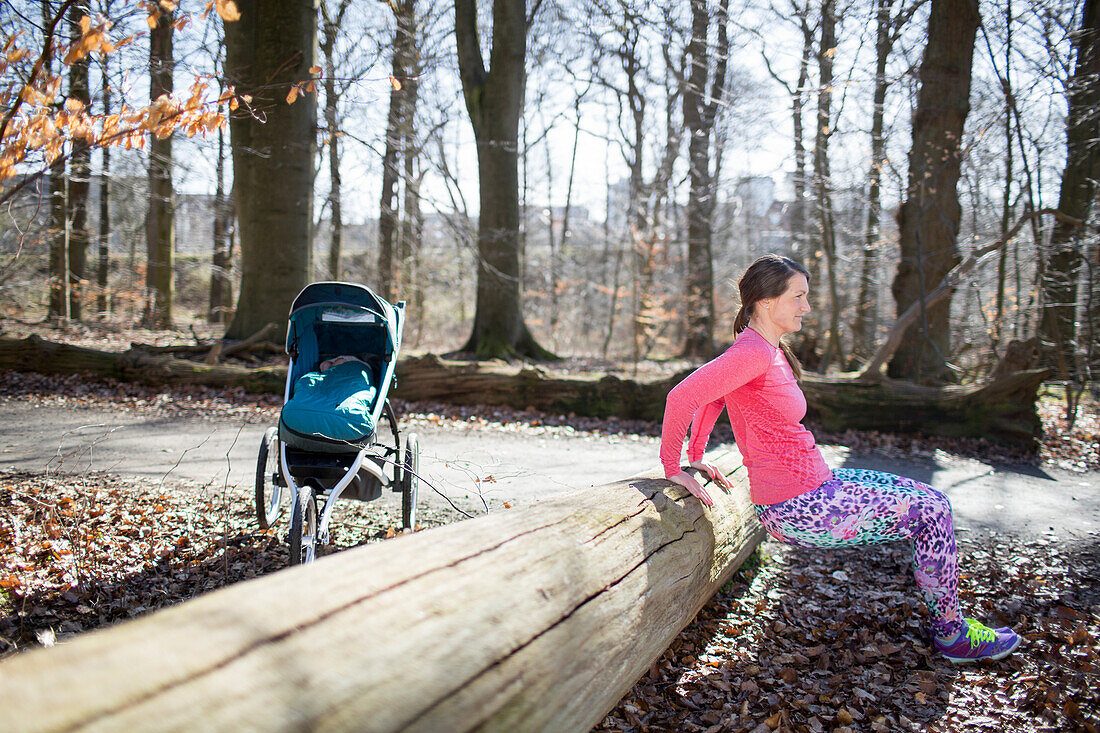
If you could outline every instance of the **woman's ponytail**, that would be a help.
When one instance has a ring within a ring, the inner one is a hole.
[[[733,331],[735,337],[748,327],[750,315],[743,304],[739,309],[735,318],[733,326]]]

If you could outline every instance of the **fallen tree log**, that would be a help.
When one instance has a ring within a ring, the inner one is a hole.
[[[710,484],[715,504],[710,509],[655,474],[559,495],[547,501],[363,547],[222,590],[148,617],[0,662],[0,730],[166,730],[587,731],[609,711],[759,543],[764,534],[747,499],[747,483],[735,452],[717,459],[736,485],[730,492]]]
[[[831,377],[805,373],[802,383],[811,418],[819,421],[832,432],[850,429],[960,437],[983,437],[1035,450],[1042,426],[1035,407],[1039,385],[1052,374],[1048,370],[1032,370],[1002,373],[997,379],[976,385],[934,387],[887,379],[869,380],[853,374]],[[617,416],[626,419],[661,420],[668,391],[686,375],[686,371],[666,379],[642,382],[614,377],[557,377],[532,367],[518,367],[500,363],[446,361],[432,355],[401,360],[395,395],[410,401],[432,400],[465,405],[508,405],[519,408],[532,407],[545,411],[600,417]]]
[[[135,348],[122,352],[112,352],[46,341],[34,334],[23,339],[0,338],[0,369],[57,374],[91,373],[99,376],[154,386],[181,385],[200,385],[225,388],[238,387],[248,392],[282,394],[285,384],[286,366],[249,368],[232,365],[211,365]]]
[[[1035,408],[1038,388],[1053,372],[1033,369],[999,374],[995,379],[976,385],[933,387],[882,378],[872,380],[852,374],[828,377],[806,373],[802,383],[809,407],[809,416],[833,431],[852,429],[991,439],[1033,450],[1042,426]],[[645,382],[612,376],[558,376],[533,366],[446,360],[432,354],[399,359],[394,397],[409,401],[438,401],[461,406],[497,405],[584,416],[660,421],[667,393],[687,373]],[[285,385],[286,366],[251,368],[229,365],[209,365],[136,349],[118,353],[52,343],[35,336],[20,340],[0,338],[0,368],[66,374],[84,372],[157,386],[189,384],[242,388],[247,392],[281,394]]]

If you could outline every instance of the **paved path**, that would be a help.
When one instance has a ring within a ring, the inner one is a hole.
[[[155,480],[185,479],[214,486],[227,482],[250,488],[253,481],[257,448],[266,425],[241,421],[159,417],[97,408],[80,409],[45,407],[17,399],[0,404],[0,469],[76,473],[98,469]],[[434,427],[418,431],[421,436],[421,472],[426,480],[464,508],[499,507],[503,502],[524,503],[567,489],[592,487],[657,468],[658,441],[652,437],[532,436],[529,431],[482,428],[468,431]],[[1100,473],[1079,474],[1058,470],[997,466],[966,458],[918,458],[911,460],[849,455],[846,449],[830,446],[823,450],[830,465],[891,471],[929,483],[946,492],[952,500],[960,529],[990,529],[1033,536],[1052,534],[1061,539],[1100,542]],[[436,503],[444,500],[424,486],[420,496]]]

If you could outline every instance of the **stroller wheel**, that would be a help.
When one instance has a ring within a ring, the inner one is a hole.
[[[289,537],[290,553],[289,561],[291,565],[305,564],[313,561],[317,555],[318,510],[313,488],[309,486],[301,486],[297,495],[297,501],[292,513]]]
[[[402,506],[402,522],[404,530],[416,530],[417,500],[419,481],[419,453],[418,434],[410,433],[406,439],[401,476]]]
[[[259,452],[257,461],[255,489],[257,523],[264,530],[275,524],[282,512],[283,489],[285,484],[280,473],[280,464],[278,430],[275,426],[265,431]]]

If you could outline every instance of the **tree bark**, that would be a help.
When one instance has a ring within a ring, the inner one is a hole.
[[[287,311],[292,300],[308,282],[312,239],[316,98],[312,93],[301,94],[292,105],[285,102],[291,86],[309,79],[315,62],[316,14],[312,0],[236,0],[242,19],[226,25],[227,75],[239,92],[253,95],[252,105],[243,105],[230,119],[234,172],[234,198],[238,212],[241,258],[240,293],[234,317],[226,333],[227,338],[244,338],[270,322],[277,322],[285,332]]]
[[[208,320],[212,323],[227,323],[233,307],[232,291],[233,287],[232,271],[233,263],[233,203],[225,195],[224,171],[226,158],[224,139],[224,130],[218,130],[218,148],[216,170],[216,189],[214,203],[213,246]]]
[[[928,39],[920,70],[921,87],[913,123],[913,142],[909,157],[908,189],[899,213],[900,259],[892,290],[899,316],[914,303],[921,303],[930,288],[960,261],[956,243],[960,214],[957,187],[962,153],[961,142],[968,108],[974,42],[980,18],[976,0],[932,0],[928,28]],[[907,330],[902,343],[890,364],[889,375],[926,383],[947,381],[950,350],[950,298],[935,306],[922,309],[920,322]]]
[[[821,32],[817,57],[819,73],[818,103],[814,155],[814,179],[815,199],[821,250],[826,268],[826,280],[828,296],[829,320],[825,346],[819,368],[824,373],[833,359],[843,362],[844,358],[839,336],[840,305],[836,271],[837,267],[836,238],[832,202],[828,146],[832,131],[831,104],[832,97],[834,57],[837,49],[836,34],[836,11],[835,0],[823,0],[821,11]]]
[[[1076,65],[1068,86],[1069,94],[1066,128],[1067,140],[1067,160],[1061,182],[1059,211],[1082,222],[1088,218],[1100,175],[1100,119],[1097,114],[1100,104],[1100,0],[1084,0],[1079,31],[1074,37],[1077,54]],[[1080,235],[1081,229],[1059,220],[1054,227],[1043,269],[1042,290],[1043,301],[1039,332],[1053,356],[1052,363],[1065,378],[1076,377],[1079,373],[1078,352],[1086,351],[1077,339],[1078,283],[1085,264],[1085,241]]]
[[[339,31],[350,0],[341,0],[334,17],[329,14],[327,3],[322,0],[320,7],[323,16],[321,52],[325,63],[324,87],[325,91],[325,121],[327,129],[328,155],[330,186],[328,198],[331,229],[327,268],[329,280],[341,280],[342,243],[343,235],[341,176],[340,167],[341,160],[340,143],[341,130],[338,118],[338,107],[339,95],[336,88],[337,66],[335,56],[335,49]]]
[[[399,274],[395,279],[397,291],[393,293],[393,300],[408,299],[407,294],[418,287],[419,277],[413,266],[420,250],[423,225],[420,203],[420,184],[423,174],[419,171],[420,147],[417,140],[416,113],[418,100],[419,78],[421,72],[415,0],[405,0],[405,8],[408,39],[405,55],[406,73],[405,89],[406,95],[402,109],[400,129],[403,164],[403,184],[404,194],[401,218],[401,233],[397,250]]]
[[[494,0],[492,13],[493,27],[489,69],[484,66],[477,24],[477,10],[475,0],[455,0],[456,42],[463,93],[477,144],[480,203],[478,238],[478,275],[476,307],[472,332],[463,350],[483,358],[525,356],[542,360],[553,356],[536,343],[524,320],[521,281],[519,225],[518,128],[523,106],[525,78],[526,34],[525,0]]]
[[[69,265],[67,199],[68,178],[66,174],[66,158],[60,155],[49,167],[49,224],[46,236],[49,242],[49,293],[48,318],[52,321],[67,321],[70,316],[70,269]],[[41,6],[43,27],[53,30],[63,19],[55,13],[53,0],[42,0]],[[52,74],[53,54],[44,54],[46,73]],[[51,36],[45,40],[52,47],[56,46],[56,40]]]
[[[874,292],[876,284],[876,251],[878,246],[881,211],[881,188],[882,172],[886,162],[886,137],[884,133],[885,99],[889,84],[886,77],[886,69],[893,44],[891,29],[891,11],[894,0],[878,0],[876,18],[876,63],[871,136],[871,163],[868,173],[868,188],[867,217],[865,221],[856,312],[852,327],[853,358],[864,359],[870,355],[873,345],[875,314]]]
[[[656,473],[560,495],[539,503],[342,552],[305,568],[272,574],[47,650],[32,651],[5,661],[0,709],[30,730],[97,727],[109,730],[144,728],[298,731],[305,730],[418,731],[587,731],[602,719],[765,537],[748,499],[745,473],[736,454],[707,457],[733,478],[733,490],[712,490],[715,506],[710,510]]]
[[[97,312],[108,316],[111,306],[109,291],[109,250],[111,227],[110,206],[111,180],[110,147],[104,145],[101,149],[101,169],[99,181],[99,190],[100,194],[99,207],[98,257],[97,266]],[[111,85],[109,73],[109,56],[104,54],[101,58],[101,73],[103,80],[103,116],[111,115]],[[103,13],[109,17],[111,12],[111,1],[105,3]]]
[[[68,246],[70,317],[80,321],[83,316],[84,282],[88,247],[90,239],[87,210],[91,176],[91,149],[86,143],[74,141],[69,176],[67,204],[67,215],[69,231]],[[89,58],[85,57],[71,65],[69,71],[69,98],[77,100],[87,109],[91,102],[89,88]],[[78,2],[69,7],[69,20],[71,36],[76,39],[81,36],[79,24],[82,16],[92,14],[86,2]]]
[[[712,230],[716,188],[711,169],[710,147],[718,106],[725,98],[727,61],[729,52],[728,33],[728,0],[721,0],[717,13],[717,44],[714,51],[715,67],[711,72],[707,39],[710,23],[710,14],[707,0],[691,0],[692,31],[686,54],[689,67],[687,83],[683,93],[683,119],[689,137],[688,156],[690,185],[687,212],[687,278],[685,287],[686,333],[683,355],[691,357],[708,357],[714,354],[714,324],[715,316],[713,284]]]
[[[415,18],[413,0],[402,0],[392,5],[396,24],[394,35],[391,77],[394,83],[390,93],[390,103],[387,121],[385,150],[383,156],[383,173],[379,223],[379,247],[378,280],[380,291],[391,301],[396,299],[399,288],[396,277],[398,267],[396,262],[398,250],[398,190],[403,139],[402,128],[409,91],[407,85],[411,78],[410,51],[415,42],[411,25]]]
[[[145,224],[147,261],[146,280],[146,302],[142,322],[148,328],[168,329],[173,327],[174,234],[174,207],[172,133],[162,137],[152,134],[148,166],[149,204]],[[156,24],[150,34],[150,101],[154,102],[163,95],[171,95],[173,91],[173,37],[175,14],[160,7]]]

